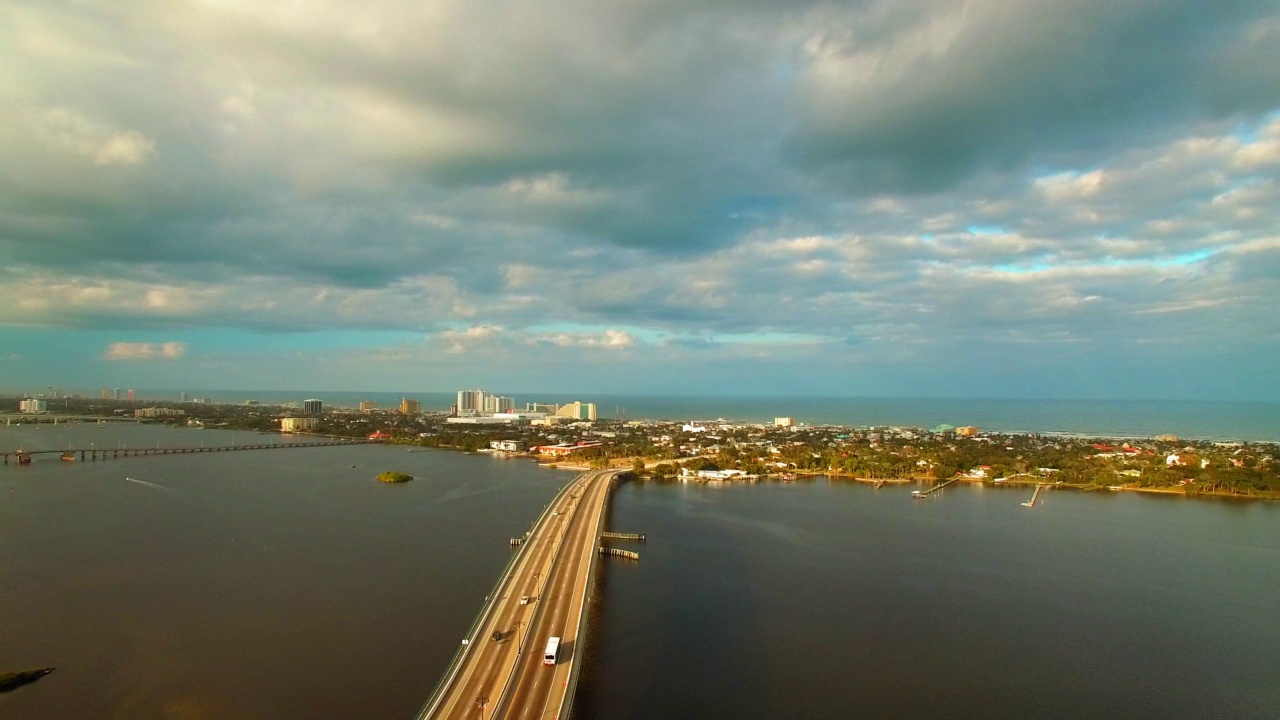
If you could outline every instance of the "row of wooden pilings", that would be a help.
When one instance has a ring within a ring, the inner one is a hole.
[[[641,558],[637,552],[615,548],[601,546],[597,549],[600,555],[616,557],[637,561]],[[642,533],[602,532],[601,538],[606,539],[641,542],[646,542],[646,535]]]
[[[640,557],[638,553],[631,551],[600,546],[599,549],[599,554],[604,555],[623,558],[633,560],[639,560]]]
[[[646,536],[642,533],[630,533],[608,532],[602,532],[601,536],[605,539],[628,540],[642,542],[646,542]]]

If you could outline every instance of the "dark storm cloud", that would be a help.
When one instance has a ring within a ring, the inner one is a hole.
[[[473,199],[472,216],[496,206],[505,222],[536,228],[549,247],[601,242],[681,254],[724,245],[777,222],[830,223],[816,198],[945,189],[991,167],[1014,171],[1024,163],[1100,157],[1145,136],[1164,137],[1199,119],[1262,112],[1279,104],[1273,7],[1261,2],[1063,3],[1041,2],[778,4],[546,4],[535,10],[518,5],[386,3],[351,14],[338,4],[323,4],[305,17],[246,6],[127,6],[95,15],[25,8],[30,26],[87,46],[70,68],[45,69],[35,42],[16,67],[35,72],[30,91],[49,107],[75,106],[109,132],[138,127],[157,143],[147,176],[113,197],[91,181],[78,192],[58,191],[70,168],[31,184],[7,178],[22,206],[79,220],[96,238],[65,232],[72,256],[94,246],[125,259],[210,253],[257,266],[276,264],[273,251],[306,255],[294,268],[357,284],[387,280],[377,243],[404,257],[395,272],[419,271],[458,247],[447,238],[413,237],[392,214],[408,203],[461,193]],[[589,197],[495,198],[482,192],[550,175]],[[242,225],[272,239],[246,251],[228,227]],[[361,245],[373,262],[336,263],[345,245]],[[363,220],[341,210],[364,202]],[[5,239],[23,236],[22,227],[8,226]]]
[[[855,191],[916,192],[943,190],[984,168],[1016,169],[1024,164],[1086,166],[1132,144],[1170,139],[1189,123],[1263,113],[1280,104],[1280,57],[1274,4],[1249,0],[1115,3],[1108,1],[993,1],[964,3],[905,3],[914,16],[903,32],[868,42],[861,35],[864,18],[853,13],[811,39],[807,83],[810,103],[800,113],[804,121],[793,144],[805,164],[826,170],[834,180]]]

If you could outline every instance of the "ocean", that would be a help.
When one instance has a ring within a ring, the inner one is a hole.
[[[600,394],[506,393],[515,398],[517,409],[527,402],[595,402],[600,418],[683,421],[723,419],[734,422],[767,423],[778,417],[794,417],[797,422],[811,424],[931,427],[941,424],[976,426],[984,430],[1015,433],[1071,434],[1093,437],[1151,437],[1164,434],[1211,440],[1280,441],[1280,402],[1256,402],[1117,400],[1060,400],[853,397],[604,395]],[[455,393],[324,392],[320,391],[279,392],[195,390],[188,395],[224,402],[298,403],[313,397],[331,406],[356,408],[361,401],[375,401],[380,408],[396,408],[403,396],[421,401],[423,410],[446,411],[455,400]],[[140,391],[140,399],[178,400],[179,390]]]

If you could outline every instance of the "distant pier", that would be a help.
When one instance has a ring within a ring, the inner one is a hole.
[[[1037,501],[1039,495],[1041,491],[1046,485],[1041,484],[1037,484],[1037,485],[1030,500],[1022,503],[1023,506],[1028,507],[1034,507]]]
[[[938,484],[925,490],[916,490],[912,492],[912,497],[916,499],[924,498],[941,489],[962,479],[962,476],[957,475],[957,476]]]

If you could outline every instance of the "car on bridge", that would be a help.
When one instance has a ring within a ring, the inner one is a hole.
[[[528,595],[524,595],[520,597],[519,602],[520,605],[526,605],[530,602],[530,598]]]

